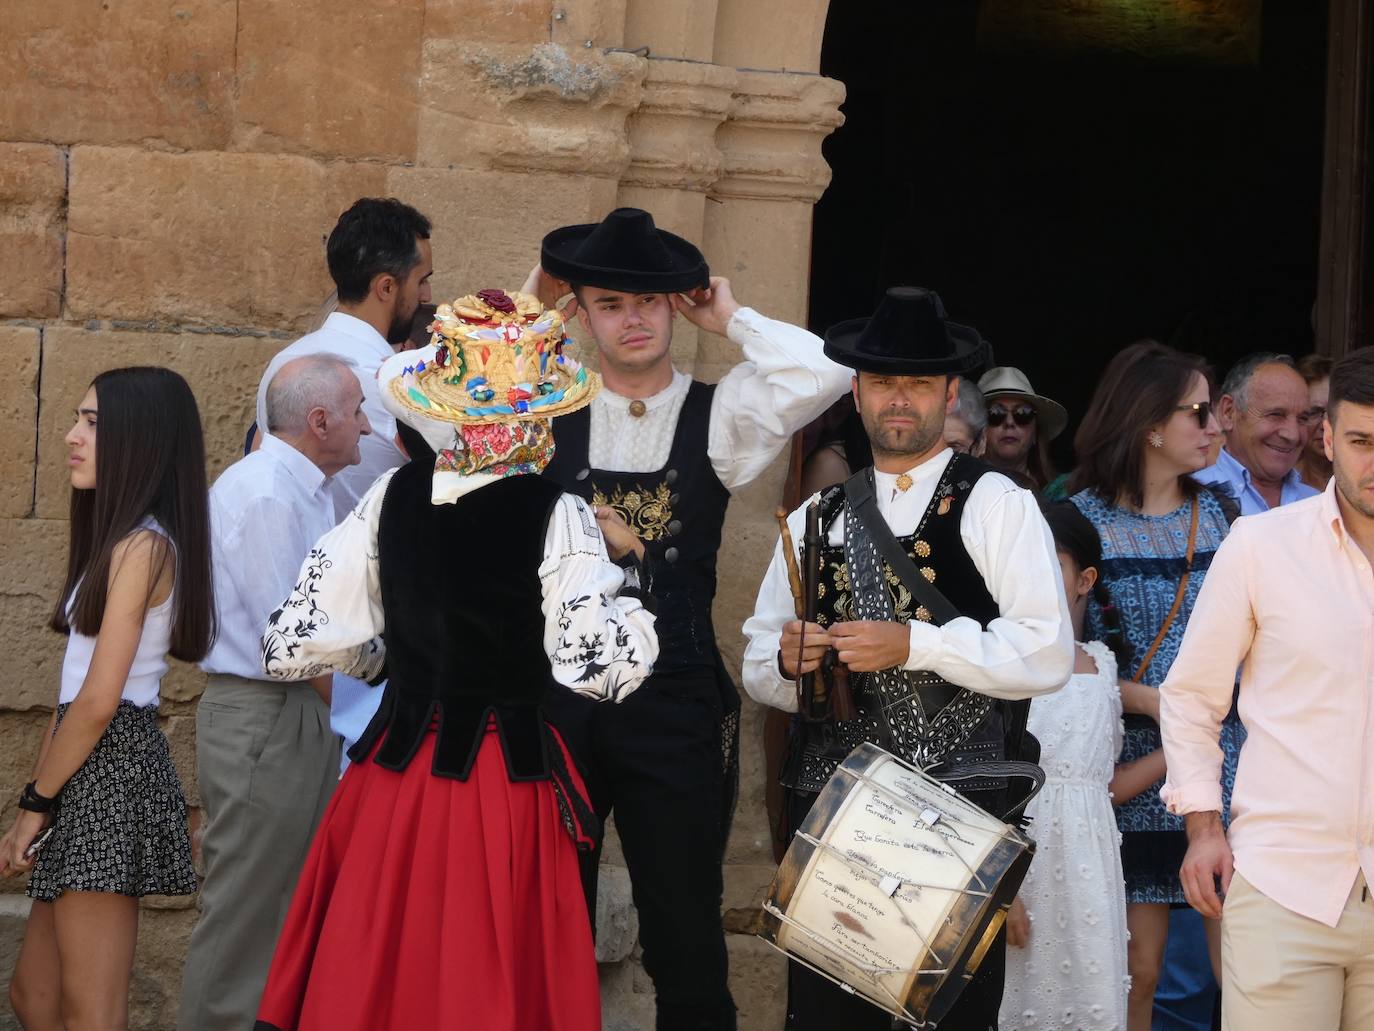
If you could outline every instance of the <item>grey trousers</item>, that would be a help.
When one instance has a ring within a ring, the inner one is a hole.
[[[308,683],[282,684],[211,673],[197,711],[197,771],[206,820],[202,844],[206,878],[199,899],[200,917],[191,937],[185,965],[178,1028],[182,1031],[251,1031],[278,937],[312,837],[339,776],[339,744],[329,725],[329,709]]]

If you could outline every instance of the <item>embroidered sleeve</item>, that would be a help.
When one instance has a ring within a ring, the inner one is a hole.
[[[389,474],[379,478],[357,506],[340,524],[320,538],[310,550],[290,594],[270,616],[263,639],[263,668],[270,677],[283,680],[302,680],[335,671],[368,682],[380,674],[386,654],[381,639],[383,620],[378,577],[377,529],[383,497],[390,479]]]
[[[608,559],[605,543],[589,506],[580,498],[565,494],[554,507],[546,537],[544,559],[540,569],[545,620],[544,643],[556,681],[579,693],[600,700],[621,701],[635,690],[649,674],[659,649],[652,616],[626,586],[625,571]]]

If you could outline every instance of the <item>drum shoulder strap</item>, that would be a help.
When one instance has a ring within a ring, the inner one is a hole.
[[[873,468],[870,466],[858,471],[846,481],[844,489],[855,517],[860,520],[886,563],[914,599],[931,613],[934,625],[941,625],[959,617],[961,613],[938,588],[921,576],[914,562],[901,546],[877,508]]]

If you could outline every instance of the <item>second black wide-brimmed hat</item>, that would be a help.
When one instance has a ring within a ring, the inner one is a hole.
[[[541,249],[541,267],[549,276],[575,284],[636,293],[670,293],[685,292],[709,286],[709,268],[700,250],[684,238],[657,228],[650,213],[636,208],[616,208],[600,223],[568,226],[553,231],[544,237]]]
[[[894,287],[889,289],[872,317],[847,320],[834,325],[825,335],[824,354],[837,363],[861,371],[894,375],[953,375],[965,373],[985,363],[988,347],[974,328],[949,321],[939,295],[928,289],[913,287]]]

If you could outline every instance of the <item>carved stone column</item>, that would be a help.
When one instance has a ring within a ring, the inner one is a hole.
[[[730,109],[737,71],[694,61],[649,60],[639,108],[626,122],[630,159],[619,188],[618,204],[650,210],[661,227],[700,244],[703,238],[707,191],[720,179],[724,163],[716,142],[717,131]],[[694,326],[680,318],[674,329],[673,359],[680,368],[693,369],[697,355],[698,335]]]

